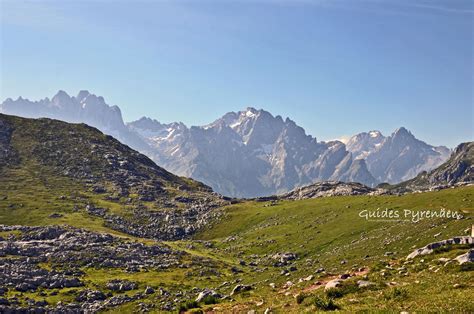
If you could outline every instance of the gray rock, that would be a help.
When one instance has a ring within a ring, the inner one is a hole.
[[[325,290],[327,290],[335,288],[339,286],[340,286],[343,281],[342,279],[334,279],[326,283],[325,288]]]
[[[467,253],[458,256],[454,259],[460,264],[470,263],[474,262],[474,249],[470,249]]]
[[[221,298],[222,296],[213,290],[209,289],[204,289],[204,290],[200,292],[195,300],[196,302],[200,302],[205,298],[209,296],[211,296],[217,298]]]
[[[237,284],[233,289],[230,295],[232,295],[231,296],[244,291],[248,291],[252,289],[252,287],[248,285]]]
[[[357,284],[359,288],[363,288],[368,287],[374,285],[375,285],[375,283],[368,281],[363,280],[359,280],[358,282],[357,280]]]
[[[443,246],[450,245],[451,245],[474,244],[474,237],[468,236],[461,236],[457,237],[454,237],[450,239],[440,241],[431,243],[421,248],[415,250],[411,253],[408,255],[406,259],[412,259],[418,256],[431,254],[435,251],[433,250]]]

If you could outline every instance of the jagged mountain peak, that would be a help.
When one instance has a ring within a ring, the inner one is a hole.
[[[137,129],[141,129],[145,130],[156,131],[161,130],[164,126],[164,125],[155,119],[150,118],[148,117],[142,116],[142,117],[135,121],[127,123],[127,125]]]
[[[61,100],[62,99],[69,99],[71,98],[68,93],[63,90],[59,90],[52,99],[54,100],[55,99]]]
[[[411,133],[406,127],[402,126],[398,128],[392,133],[397,134],[411,134]]]
[[[256,108],[252,107],[247,107],[245,111],[242,111],[245,115],[250,117],[259,113],[263,111],[262,109],[258,110]]]
[[[91,93],[87,90],[82,90],[77,94],[76,98],[78,101],[82,101],[84,98],[88,97]]]
[[[376,130],[371,130],[373,131],[369,131],[368,133],[371,138],[376,138],[383,137],[383,135],[380,131]]]
[[[414,139],[415,137],[408,129],[402,126],[402,127],[397,128],[391,135],[390,137],[393,138],[409,138]]]

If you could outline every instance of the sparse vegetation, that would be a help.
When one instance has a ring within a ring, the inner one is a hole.
[[[191,309],[194,309],[199,307],[199,304],[195,301],[188,301],[180,305],[178,309],[179,313],[181,313]]]
[[[336,304],[332,298],[328,297],[321,297],[315,296],[311,301],[311,302],[317,309],[325,311],[332,311],[340,309],[340,307]]]

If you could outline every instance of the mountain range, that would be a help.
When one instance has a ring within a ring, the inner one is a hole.
[[[201,181],[223,195],[238,197],[254,197],[288,192],[296,187],[327,180],[358,182],[371,186],[384,182],[393,184],[413,178],[420,172],[432,170],[448,159],[451,151],[443,146],[435,147],[417,139],[410,131],[402,127],[385,137],[378,130],[356,134],[345,144],[340,141],[318,141],[292,120],[250,107],[238,112],[230,112],[208,125],[190,127],[178,122],[166,124],[147,117],[125,124],[118,106],[109,106],[102,97],[83,91],[72,97],[60,90],[52,99],[46,98],[39,101],[31,101],[20,97],[16,100],[7,99],[0,106],[0,112],[7,114],[33,118],[46,117],[76,123],[85,123],[95,127],[148,156],[162,167],[174,173]]]

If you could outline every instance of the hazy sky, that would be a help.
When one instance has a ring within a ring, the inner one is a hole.
[[[473,30],[474,10],[473,1],[454,0],[436,1],[409,0],[285,1],[280,0],[240,1],[111,1],[37,1],[1,0],[1,98],[24,96],[33,100],[53,96],[60,88],[75,96],[81,88],[105,97],[108,103],[120,106],[127,122],[145,115],[163,122],[182,121],[189,125],[207,124],[225,113],[253,106],[290,118],[320,140],[332,139],[362,131],[380,129],[385,135],[400,126],[406,126],[419,138],[433,144],[454,146],[460,142],[474,139],[473,92]]]

